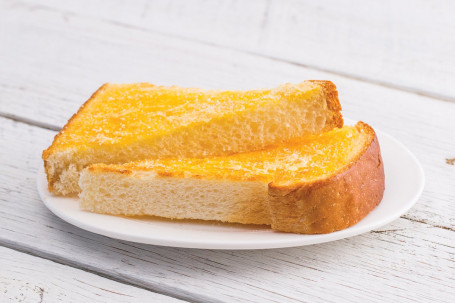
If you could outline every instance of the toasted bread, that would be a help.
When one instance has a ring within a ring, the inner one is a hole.
[[[147,83],[119,85],[113,84],[105,84],[85,103],[56,137],[52,145],[42,153],[50,191],[55,194],[67,195],[79,192],[78,182],[80,171],[86,166],[96,163],[118,164],[150,158],[177,157],[201,157],[225,155],[262,149],[270,145],[281,143],[304,135],[320,133],[343,125],[336,88],[331,81],[306,81],[300,84],[286,84],[275,89],[244,91],[224,91],[156,86]]]
[[[83,171],[80,180],[80,206],[84,210],[106,214],[121,215],[151,215],[177,219],[197,219],[250,224],[266,224],[279,231],[310,234],[333,232],[355,224],[370,212],[382,199],[384,188],[384,173],[379,146],[374,130],[365,123],[360,122],[355,126],[349,126],[270,147],[265,150],[212,158],[156,159],[117,165],[94,164]]]

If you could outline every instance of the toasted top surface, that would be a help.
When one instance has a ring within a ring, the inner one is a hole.
[[[361,154],[371,143],[375,136],[373,129],[365,123],[360,122],[355,126],[346,126],[316,136],[312,136],[287,144],[270,148],[265,150],[219,157],[197,159],[193,158],[179,159],[160,159],[135,162],[122,165],[113,165],[95,164],[88,169],[92,172],[113,172],[125,174],[132,174],[138,172],[151,171],[163,176],[185,177],[217,179],[254,180],[272,182],[278,185],[284,185],[297,182],[314,181],[339,172],[357,160]]]
[[[207,90],[188,88],[156,86],[148,83],[128,84],[104,84],[69,122],[55,140],[52,146],[54,150],[69,148],[83,149],[92,146],[107,144],[125,144],[145,137],[150,138],[156,137],[170,133],[179,128],[221,117],[232,115],[268,104],[278,104],[284,100],[291,101],[311,97],[319,92],[328,81],[306,81],[300,84],[286,84],[273,89],[242,91],[229,91]]]

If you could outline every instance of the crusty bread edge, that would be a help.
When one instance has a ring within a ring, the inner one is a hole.
[[[306,81],[317,84],[321,86],[325,92],[328,109],[334,113],[331,123],[328,123],[328,125],[333,125],[336,127],[341,128],[344,124],[343,117],[341,113],[342,108],[340,103],[337,89],[335,84],[328,80],[306,80]]]
[[[48,188],[50,192],[54,192],[53,188],[53,184],[57,181],[55,176],[52,175],[49,170],[49,165],[48,161],[49,157],[55,153],[55,144],[58,139],[82,112],[106,87],[110,85],[109,83],[105,83],[94,92],[87,101],[83,103],[83,104],[78,110],[68,121],[65,126],[61,129],[59,133],[54,136],[53,142],[47,149],[43,151],[42,156],[44,163],[45,172],[47,177],[48,184]]]
[[[379,204],[382,199],[385,186],[384,168],[378,140],[374,131],[368,124],[359,121],[355,128],[365,131],[369,138],[363,149],[353,161],[341,171],[327,178],[312,182],[298,183],[290,185],[269,184],[269,201],[272,218],[272,229],[287,232],[313,234],[328,233],[347,228],[357,223]]]

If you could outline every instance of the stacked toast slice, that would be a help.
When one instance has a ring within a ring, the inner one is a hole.
[[[158,86],[145,83],[120,85],[112,84],[105,84],[84,104],[55,138],[53,143],[43,154],[50,191],[55,194],[67,195],[79,192],[78,180],[81,170],[94,163],[116,164],[151,158],[174,157],[203,157],[230,154],[262,149],[274,144],[285,142],[305,135],[320,133],[343,125],[336,87],[329,81],[307,81],[296,85],[286,84],[273,89],[244,91],[224,91]]]

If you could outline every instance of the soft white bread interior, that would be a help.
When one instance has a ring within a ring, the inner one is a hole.
[[[108,172],[104,173],[92,173],[88,171],[82,172],[80,184],[83,189],[80,195],[80,207],[84,210],[100,213],[131,216],[150,215],[176,219],[188,219],[211,220],[249,224],[271,224],[267,201],[267,184],[259,181],[218,180],[172,177],[163,177],[152,171],[139,171],[127,176],[121,173]]]

